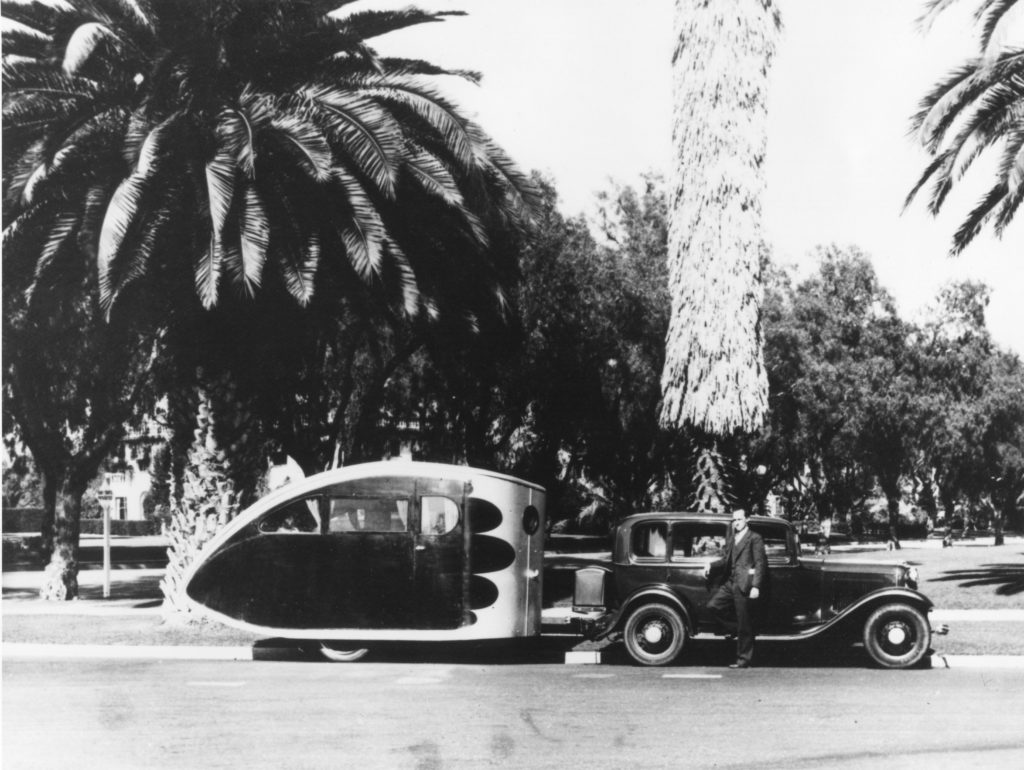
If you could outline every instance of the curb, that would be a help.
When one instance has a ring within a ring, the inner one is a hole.
[[[251,646],[121,645],[74,645],[19,643],[2,643],[2,656],[4,660],[72,660],[76,659],[109,660],[168,660],[251,661],[265,658],[272,648],[259,648],[258,652]],[[1024,656],[1004,655],[932,655],[930,669],[1024,669]],[[603,661],[601,651],[570,651],[565,654],[564,665],[600,665]]]
[[[958,668],[987,669],[1024,669],[1024,656],[1000,655],[934,655],[931,659],[931,667],[950,669]]]
[[[252,661],[254,656],[252,647],[183,646],[165,645],[160,646],[106,645],[74,645],[15,643],[3,643],[2,648],[3,660],[57,660],[80,659],[154,659]]]

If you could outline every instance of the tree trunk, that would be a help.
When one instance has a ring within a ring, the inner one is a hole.
[[[899,506],[900,500],[898,492],[894,494],[890,494],[886,492],[887,497],[888,519],[890,542],[895,549],[901,549],[901,544],[899,540],[897,529],[899,518]]]
[[[42,489],[43,512],[40,531],[41,539],[40,551],[44,561],[48,563],[52,556],[54,551],[58,481],[50,474],[43,471],[41,475],[43,480]]]
[[[65,479],[61,484],[56,512],[54,549],[45,571],[39,597],[45,600],[62,601],[72,600],[78,597],[78,569],[80,522],[83,496],[88,483],[75,479]]]

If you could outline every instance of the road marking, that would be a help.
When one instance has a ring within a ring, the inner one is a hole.
[[[670,679],[721,679],[723,675],[719,674],[663,674],[661,678]]]
[[[186,685],[197,687],[240,687],[245,685],[246,683],[242,681],[189,681]]]
[[[575,674],[573,678],[601,679],[612,678],[616,675],[612,674],[601,674],[595,673],[593,674]]]
[[[438,684],[443,681],[441,677],[418,676],[408,676],[396,680],[396,683],[402,685],[415,684]]]

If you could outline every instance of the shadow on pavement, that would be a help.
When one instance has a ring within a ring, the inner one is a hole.
[[[563,665],[565,655],[583,640],[576,637],[543,637],[534,639],[508,641],[449,643],[388,643],[366,644],[370,651],[361,662],[478,665]],[[759,642],[756,648],[754,665],[758,668],[872,668],[865,650],[853,646],[803,643]],[[664,667],[666,671],[694,668],[726,668],[735,658],[734,642],[716,641],[693,641],[674,665]],[[267,639],[254,643],[253,656],[255,660],[327,662],[320,654],[318,643],[283,639]],[[614,667],[637,667],[620,642],[602,648],[602,665]],[[350,646],[355,649],[364,645],[354,642]]]
[[[986,564],[976,568],[947,571],[938,576],[931,578],[930,582],[958,582],[961,587],[996,586],[995,594],[1003,596],[1010,596],[1024,592],[1024,564],[1018,563],[1007,563],[1003,564]]]

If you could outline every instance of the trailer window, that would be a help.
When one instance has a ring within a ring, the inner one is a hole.
[[[664,559],[666,555],[667,525],[663,522],[652,522],[635,525],[632,531],[632,552],[635,557],[642,559]]]
[[[361,532],[408,532],[408,520],[409,500],[401,498],[335,497],[330,500],[328,531],[332,533]]]
[[[706,559],[719,557],[723,554],[727,533],[727,525],[711,522],[687,521],[674,524],[672,530],[672,562],[683,561],[690,558]]]
[[[457,525],[459,521],[459,507],[454,501],[446,497],[432,496],[424,496],[420,498],[421,522],[420,533],[426,535],[442,535],[452,531]]]
[[[296,534],[316,534],[319,530],[318,498],[307,499],[294,501],[279,509],[270,513],[260,520],[258,527],[260,532],[267,533]]]

